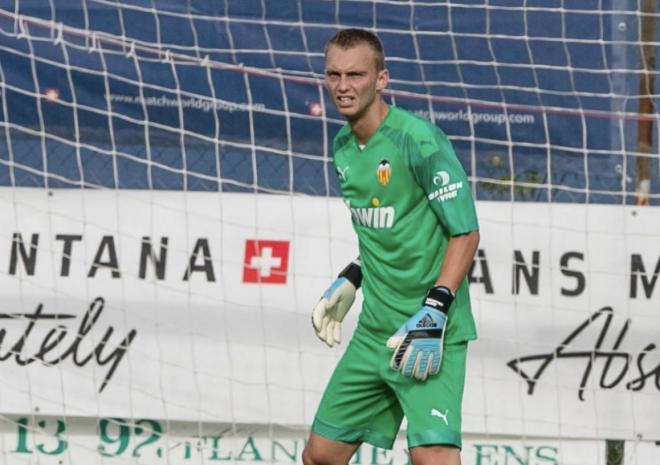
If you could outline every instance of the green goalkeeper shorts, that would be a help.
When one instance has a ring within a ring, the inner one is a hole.
[[[467,350],[467,342],[444,346],[440,373],[429,376],[424,382],[414,378],[407,378],[389,366],[393,351],[380,342],[355,334],[333,373],[320,404],[312,428],[313,432],[329,439],[350,443],[365,442],[380,448],[391,449],[405,415],[407,422],[407,438],[409,448],[426,445],[450,445],[461,449],[461,407],[464,387]]]

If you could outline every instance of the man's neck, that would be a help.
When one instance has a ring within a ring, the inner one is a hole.
[[[389,112],[389,105],[381,99],[378,103],[373,106],[363,117],[354,122],[348,121],[349,125],[356,136],[359,145],[365,145],[369,139],[376,131]]]

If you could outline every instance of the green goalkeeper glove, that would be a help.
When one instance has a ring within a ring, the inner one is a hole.
[[[444,330],[447,320],[447,312],[454,299],[454,294],[447,288],[443,286],[430,288],[424,300],[422,308],[411,318],[407,320],[387,342],[387,347],[396,349],[389,365],[392,369],[401,371],[404,376],[409,377],[413,376],[424,381],[428,376],[439,372],[441,362],[444,336]]]
[[[312,315],[312,323],[317,336],[330,347],[333,347],[335,343],[341,343],[341,323],[355,300],[356,291],[360,288],[362,277],[361,267],[359,262],[351,262],[338,276],[331,286],[327,289],[314,309]]]

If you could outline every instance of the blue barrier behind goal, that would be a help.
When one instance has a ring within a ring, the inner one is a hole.
[[[537,2],[471,0],[445,2],[287,1],[157,1],[157,11],[146,1],[107,2],[0,0],[0,68],[3,85],[0,123],[0,185],[45,188],[90,188],[254,192],[335,196],[339,194],[330,156],[331,139],[343,124],[322,86],[325,41],[341,27],[362,27],[376,30],[384,43],[391,80],[387,100],[432,120],[448,134],[473,184],[478,199],[594,203],[629,203],[633,202],[639,97],[639,19],[633,6],[621,1]],[[653,158],[653,173],[658,173],[658,157]],[[651,192],[660,190],[655,176]]]

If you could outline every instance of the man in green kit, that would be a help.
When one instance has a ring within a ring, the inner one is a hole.
[[[359,257],[342,271],[314,308],[312,320],[317,336],[330,347],[341,341],[340,325],[353,302],[357,288],[362,287],[364,301],[355,332],[324,393],[303,456],[304,465],[346,465],[362,442],[391,449],[404,415],[407,420],[407,437],[412,465],[460,465],[461,431],[461,411],[468,341],[477,339],[466,276],[479,243],[478,223],[470,185],[446,135],[432,123],[386,103],[380,94],[389,82],[381,43],[375,34],[359,29],[345,29],[334,35],[326,46],[326,85],[334,103],[347,122],[334,139],[333,158],[345,205],[349,208],[359,243]]]

